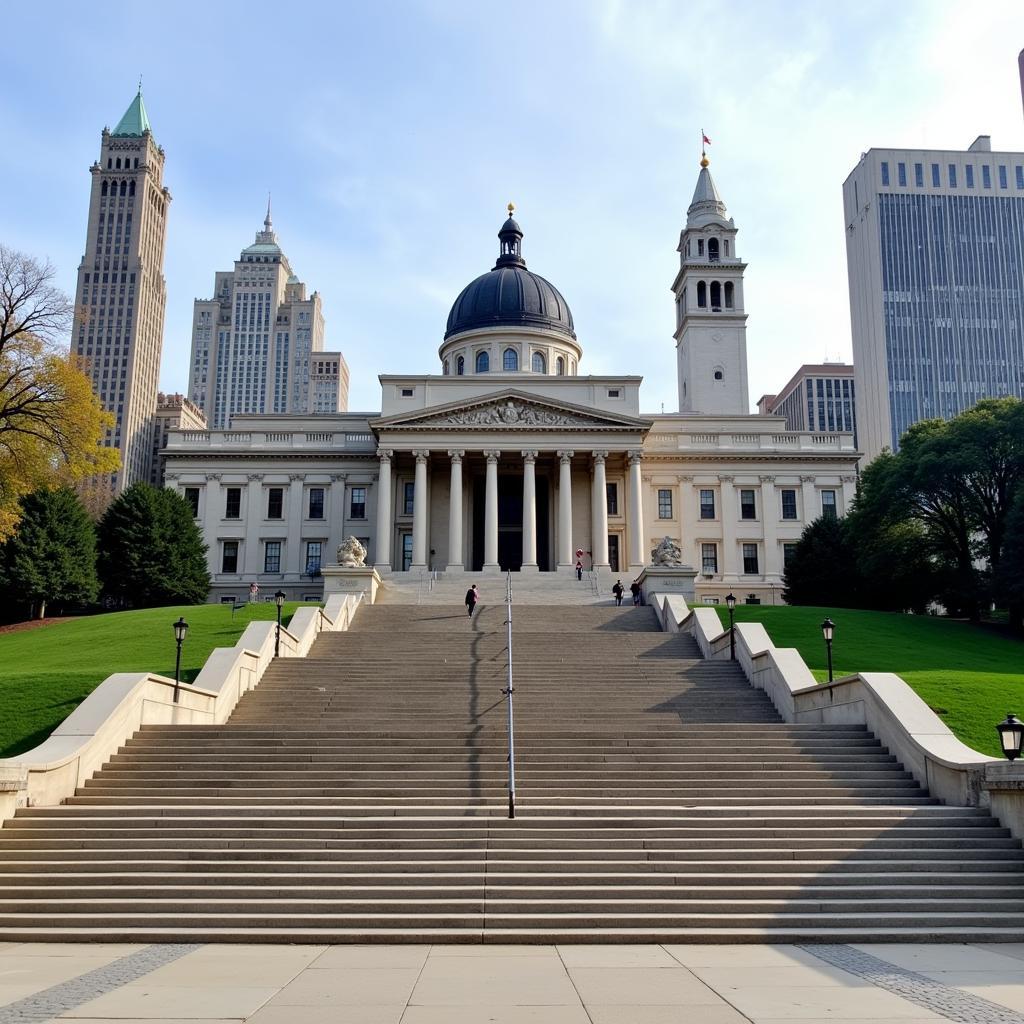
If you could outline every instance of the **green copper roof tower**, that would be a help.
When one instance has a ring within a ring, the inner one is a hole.
[[[144,103],[140,88],[137,94],[111,134],[115,136],[128,137],[140,137],[146,132],[153,134]]]

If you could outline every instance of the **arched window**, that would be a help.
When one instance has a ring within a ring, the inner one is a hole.
[[[134,160],[134,168],[137,169],[138,167],[138,160],[137,156]]]
[[[127,181],[121,181],[120,186],[120,196],[125,197],[127,190]]]
[[[544,374],[546,370],[545,360],[543,354],[539,352],[535,352],[532,356],[532,371],[536,373]]]
[[[721,286],[719,282],[713,281],[710,287],[710,303],[712,311],[721,311]]]
[[[713,376],[715,381],[719,382],[724,380],[724,372],[721,367],[717,367],[714,369]]]
[[[456,374],[462,376],[465,372],[465,358],[460,355],[456,361]]]
[[[512,348],[507,348],[503,353],[503,371],[518,371],[519,367],[519,363],[518,354],[516,350]]]
[[[128,195],[133,197],[135,194],[135,184],[134,180],[129,182],[129,186]]]
[[[726,282],[724,288],[725,306],[728,310],[734,308],[734,286],[732,282]]]
[[[107,169],[112,169],[113,163],[112,159],[108,157]]]
[[[556,361],[556,373],[560,376],[565,375],[565,361],[563,357],[559,356]]]
[[[104,181],[101,188],[101,195],[105,197],[108,195],[108,182]]]
[[[449,359],[445,359],[443,363],[443,375],[448,377],[450,371]]]
[[[714,262],[718,262],[720,259],[719,244],[718,238],[712,238],[708,240],[708,253],[709,261]]]
[[[704,281],[698,281],[697,286],[697,306],[700,308],[706,308],[707,304],[706,285]]]
[[[116,165],[116,169],[121,169],[121,158],[118,158],[117,157],[115,167]]]
[[[477,373],[489,372],[489,354],[485,351],[481,351],[477,353],[475,367]]]

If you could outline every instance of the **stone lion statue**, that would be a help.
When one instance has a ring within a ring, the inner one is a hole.
[[[682,566],[682,554],[680,544],[666,535],[651,552],[652,565],[673,567]]]
[[[367,551],[355,536],[351,536],[340,545],[337,550],[337,560],[339,565],[343,567],[364,567]]]

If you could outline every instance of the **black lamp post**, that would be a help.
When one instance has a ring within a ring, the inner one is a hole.
[[[1008,713],[1007,718],[995,726],[999,734],[1002,750],[1007,759],[1012,762],[1020,756],[1024,739],[1024,724],[1012,713]]]
[[[278,590],[274,596],[276,604],[277,618],[274,658],[279,656],[281,621],[282,608],[285,601],[286,595],[282,590]]]
[[[827,653],[828,682],[832,683],[833,679],[832,644],[835,625],[830,618],[826,618],[821,625],[822,633],[826,643]]]
[[[735,596],[730,592],[725,598],[729,614],[730,634],[730,659],[735,661],[735,645],[734,622],[734,613],[737,602]]]
[[[182,645],[186,637],[189,627],[188,623],[180,616],[178,620],[173,625],[176,646],[175,684],[173,698],[173,703],[179,703],[180,669]]]

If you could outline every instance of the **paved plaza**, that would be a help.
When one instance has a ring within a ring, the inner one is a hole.
[[[982,1024],[1024,1024],[1024,944],[976,945],[564,945],[477,946],[73,945],[4,942],[0,954],[0,1024],[67,1020],[101,1022],[252,1022],[256,1024],[636,1024],[792,1024],[894,1022],[901,1024],[954,1021]]]

